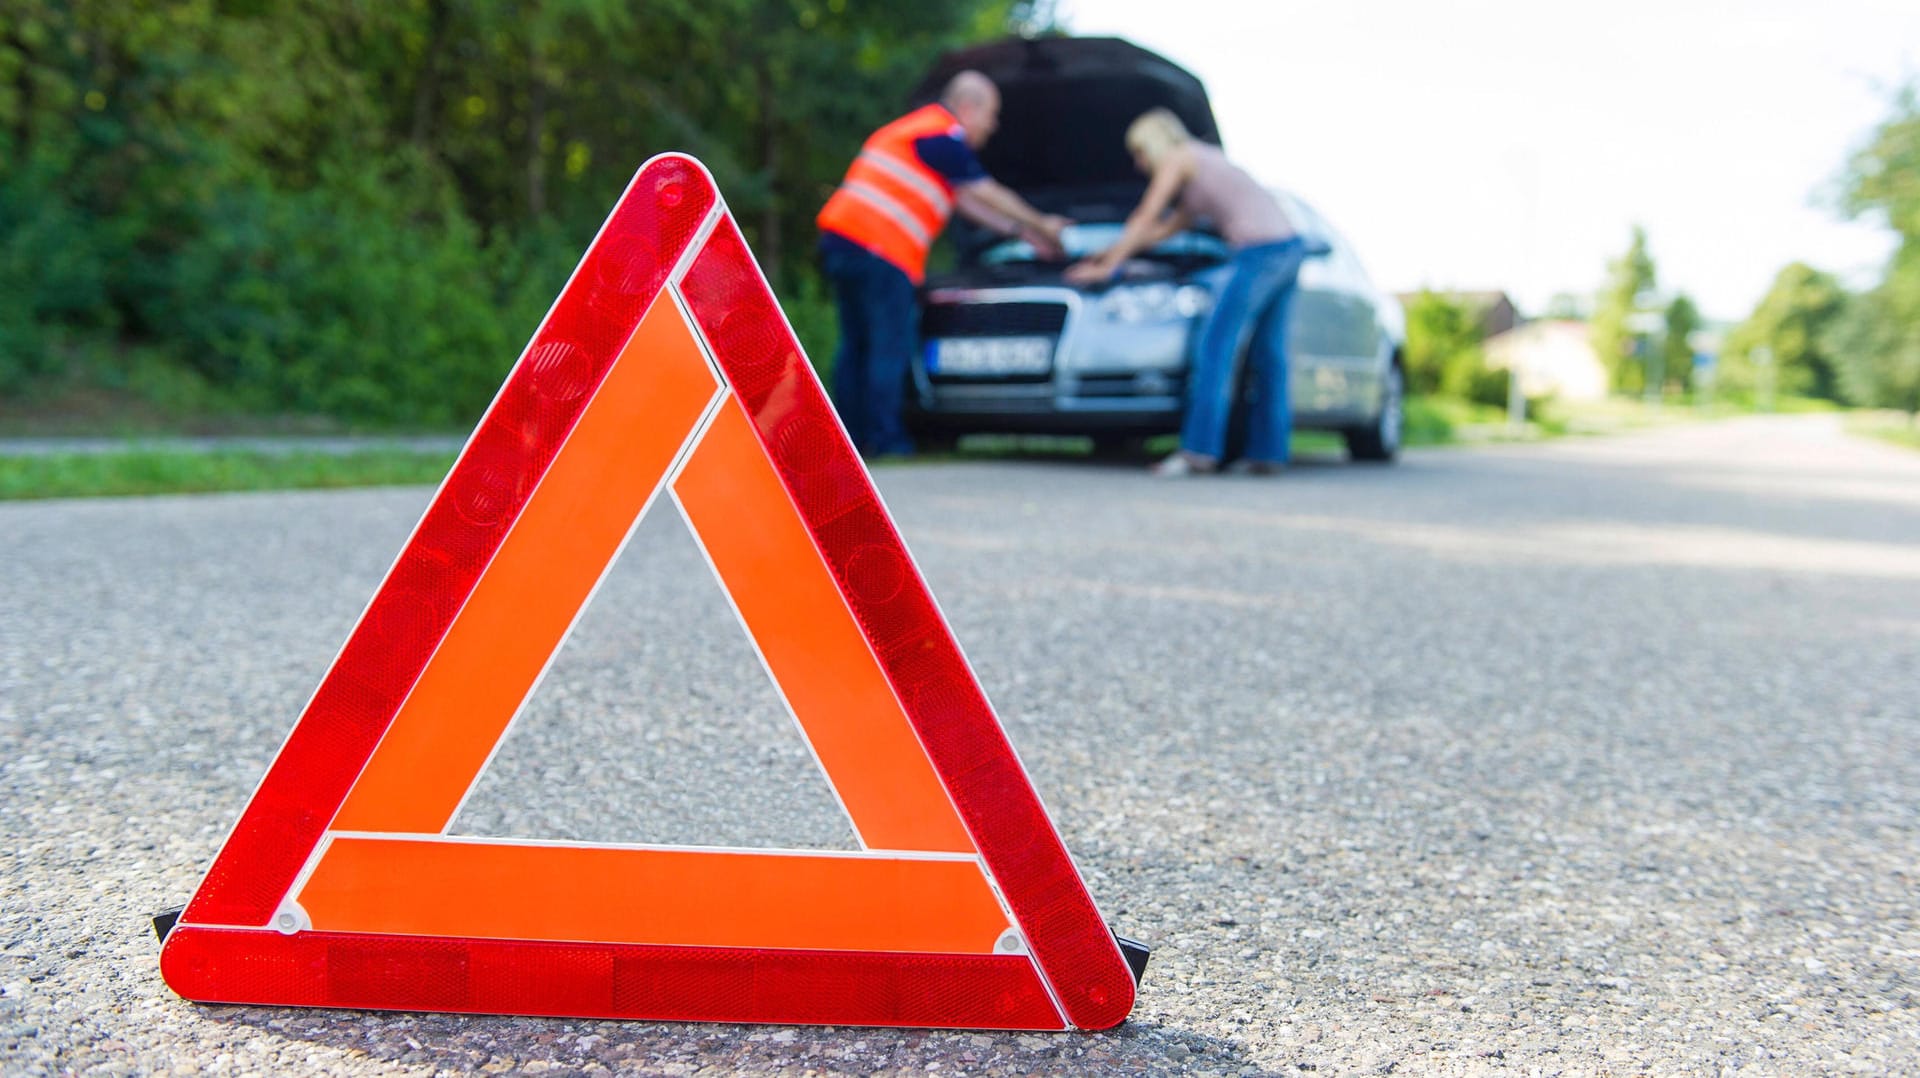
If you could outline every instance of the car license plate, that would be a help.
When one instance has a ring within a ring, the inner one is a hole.
[[[948,338],[929,341],[926,350],[926,362],[929,374],[972,377],[1046,374],[1050,369],[1054,340],[1049,337]]]

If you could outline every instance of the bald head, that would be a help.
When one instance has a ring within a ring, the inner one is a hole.
[[[997,127],[1001,96],[994,83],[981,72],[969,69],[955,74],[947,83],[941,95],[941,104],[956,117],[964,130],[967,143],[975,149],[983,147]]]

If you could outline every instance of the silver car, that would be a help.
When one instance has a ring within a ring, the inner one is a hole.
[[[996,240],[957,224],[955,266],[929,278],[923,292],[922,349],[910,396],[910,422],[921,441],[936,444],[973,431],[1088,434],[1106,448],[1179,429],[1192,339],[1226,274],[1227,246],[1204,228],[1182,234],[1132,260],[1112,286],[1085,290],[1062,280],[1063,261],[1044,261],[1024,242]],[[981,154],[990,172],[1041,207],[1079,221],[1064,237],[1071,258],[1110,246],[1145,184],[1124,152],[1123,131],[1135,116],[1156,105],[1173,108],[1197,136],[1218,142],[1212,114],[1197,79],[1161,58],[1115,38],[1000,42],[945,56],[923,85],[936,88],[953,71],[974,66],[996,80],[1004,96],[1001,129]],[[1301,269],[1287,325],[1291,396],[1296,428],[1340,432],[1355,460],[1391,461],[1401,443],[1404,323],[1399,305],[1373,287],[1346,240],[1306,202],[1286,192],[1275,192],[1315,253]],[[1237,428],[1228,439],[1232,456],[1244,433]],[[1276,332],[1281,321],[1271,318],[1258,332]]]

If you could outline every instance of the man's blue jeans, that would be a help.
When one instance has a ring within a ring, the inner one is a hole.
[[[864,455],[912,453],[914,445],[905,428],[902,414],[911,364],[917,353],[918,313],[915,286],[902,270],[872,253],[839,243],[822,245],[822,265],[834,291],[839,316],[840,336],[832,379],[834,403],[855,446]]]
[[[1245,457],[1260,462],[1285,463],[1289,457],[1292,420],[1285,349],[1292,288],[1309,247],[1297,236],[1281,241],[1241,248],[1231,255],[1229,277],[1198,332],[1189,378],[1187,407],[1181,433],[1181,449],[1219,461],[1223,460],[1243,354],[1252,362],[1253,396]]]

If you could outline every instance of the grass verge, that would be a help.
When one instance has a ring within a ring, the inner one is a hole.
[[[1852,433],[1865,436],[1910,449],[1920,449],[1920,422],[1899,411],[1858,411],[1849,415],[1845,424],[1846,429]]]
[[[121,452],[57,454],[0,457],[0,500],[177,493],[432,484],[440,481],[454,461],[453,453],[425,453],[402,450],[375,450],[338,454],[311,452],[277,453],[230,451],[134,450]]]
[[[455,453],[406,449],[371,449],[345,453],[133,448],[114,452],[0,456],[0,500],[434,484],[451,468]],[[1417,397],[1407,400],[1403,441],[1410,447],[1529,440],[1572,434],[1603,434],[1732,414],[1732,409],[1700,409],[1678,404],[1660,408],[1618,399],[1573,406],[1554,405],[1519,431],[1507,427],[1504,409],[1447,398]],[[992,436],[971,436],[958,454],[930,454],[916,459],[1046,458],[1086,458],[1094,453],[1087,438]],[[1920,449],[1920,432],[1899,413],[1856,413],[1848,422],[1851,431]],[[1300,432],[1292,442],[1297,456],[1344,455],[1341,436],[1325,432]],[[1149,461],[1174,450],[1178,439],[1168,435],[1146,440],[1132,455]]]

